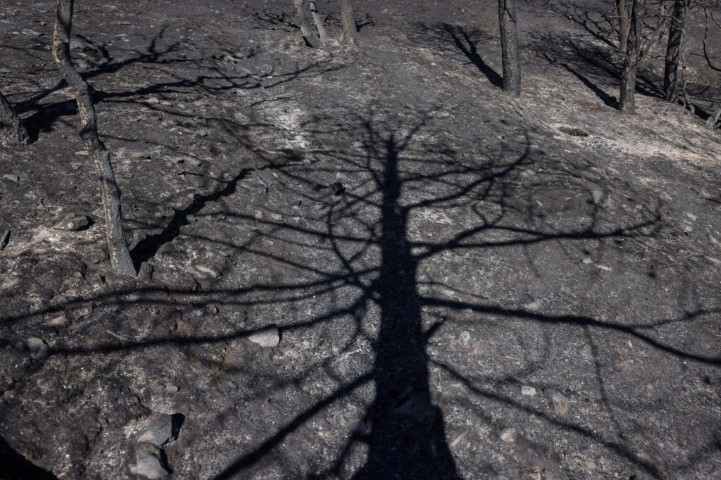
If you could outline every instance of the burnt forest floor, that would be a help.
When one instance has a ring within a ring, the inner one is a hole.
[[[689,52],[689,88],[699,104],[696,114],[659,98],[661,49],[652,50],[640,71],[637,115],[623,117],[616,109],[620,64],[600,1],[519,2],[524,92],[518,100],[503,95],[495,1],[354,1],[361,45],[353,50],[339,45],[340,23],[335,1],[318,1],[332,39],[325,50],[308,49],[294,23],[291,1],[77,1],[73,57],[95,90],[101,137],[107,142],[123,196],[125,225],[139,278],[118,278],[109,271],[96,172],[77,134],[78,110],[50,57],[54,2],[6,0],[0,6],[0,86],[31,129],[29,147],[0,147],[0,231],[11,231],[0,257],[0,479],[146,479],[154,467],[173,471],[168,478],[669,479],[721,478],[721,159],[718,133],[704,129],[703,114],[721,99],[718,72]],[[704,18],[692,13],[689,51],[699,52]],[[81,216],[91,219],[86,229],[67,230],[67,219]]]

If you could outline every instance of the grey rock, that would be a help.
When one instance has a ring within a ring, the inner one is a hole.
[[[78,231],[82,230],[86,228],[90,225],[90,220],[88,216],[83,215],[79,216],[69,217],[62,220],[56,224],[57,228],[69,231]]]
[[[569,399],[564,396],[559,392],[554,391],[550,393],[550,397],[554,408],[555,413],[560,416],[565,416],[569,414],[570,410],[570,403]]]
[[[30,337],[25,342],[28,349],[30,353],[33,358],[39,358],[47,356],[49,348],[47,343],[43,339],[36,337]]]
[[[170,393],[177,393],[180,389],[180,387],[174,384],[168,384],[164,387],[164,391]]]
[[[2,179],[7,180],[14,183],[19,183],[19,176],[15,174],[7,174],[3,175]]]
[[[158,479],[166,477],[171,473],[167,462],[167,458],[162,448],[150,443],[146,443],[136,446],[136,463],[130,466],[131,473],[147,479]]]
[[[535,396],[537,392],[535,388],[531,386],[527,386],[523,385],[525,386],[521,386],[521,395],[526,396]]]
[[[45,323],[49,326],[56,327],[61,327],[67,325],[68,319],[65,313],[61,312],[57,313],[48,315],[45,319]]]
[[[280,331],[276,325],[270,325],[254,332],[248,336],[248,340],[264,348],[270,348],[278,346],[280,341]]]
[[[164,445],[176,440],[180,432],[183,417],[182,414],[161,414],[154,418],[149,427],[138,436],[137,441],[151,443],[157,445]]]
[[[515,442],[516,437],[517,433],[516,429],[511,427],[503,430],[500,435],[499,439],[505,443],[511,443]]]

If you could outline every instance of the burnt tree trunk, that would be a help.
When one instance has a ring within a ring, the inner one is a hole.
[[[503,81],[503,90],[514,96],[519,96],[521,92],[521,72],[518,48],[517,20],[514,0],[498,0],[500,33],[501,35],[502,57]]]
[[[626,3],[626,0],[615,0],[616,12],[619,23],[619,52],[622,54],[626,54],[627,50],[630,25],[628,11]]]
[[[717,129],[717,125],[721,119],[721,106],[719,106],[709,117],[706,122],[706,126],[709,130],[713,130],[712,131]]]
[[[686,0],[675,0],[674,5],[671,22],[670,21],[668,44],[665,59],[664,86],[664,97],[669,101],[675,101],[677,98],[677,74],[684,31]]]
[[[355,22],[353,9],[352,7],[351,0],[340,0],[341,13],[341,17],[343,29],[343,35],[342,42],[349,46],[354,46],[358,44],[357,31],[357,27]]]
[[[0,91],[0,132],[7,129],[9,132],[7,138],[10,144],[25,145],[28,143],[28,134],[21,120],[15,112],[11,105]]]
[[[304,6],[304,0],[293,0],[296,11],[296,20],[301,30],[302,35],[307,44],[313,48],[319,49],[325,47],[324,41],[320,38],[318,33],[310,28]],[[316,27],[317,25],[317,21],[315,16],[313,21],[316,21]]]
[[[635,91],[639,54],[640,39],[642,34],[643,20],[645,9],[644,0],[633,0],[630,31],[621,80],[620,99],[619,103],[621,112],[631,114],[635,112]]]
[[[122,225],[120,194],[110,160],[109,152],[99,137],[97,129],[97,118],[88,84],[78,73],[71,60],[69,43],[71,35],[74,0],[58,0],[53,42],[53,56],[55,61],[74,93],[81,119],[79,134],[94,160],[98,169],[102,187],[102,198],[104,210],[106,236],[112,268],[118,274],[128,276],[136,276],[136,271],[129,253]]]

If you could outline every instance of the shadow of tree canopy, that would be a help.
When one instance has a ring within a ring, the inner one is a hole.
[[[137,321],[110,320],[111,341],[82,334],[98,330],[95,321],[81,321],[74,328],[78,339],[51,346],[47,357],[73,359],[87,356],[144,355],[175,351],[205,367],[249,378],[245,401],[258,401],[317,377],[330,379],[322,395],[294,405],[277,425],[263,424],[262,440],[235,445],[235,458],[211,476],[217,480],[252,475],[269,462],[296,463],[300,460],[283,457],[282,445],[329,411],[351,402],[361,421],[332,442],[334,454],[325,461],[312,463],[304,475],[310,478],[462,478],[453,449],[462,439],[456,417],[451,437],[448,416],[456,410],[468,411],[489,433],[501,431],[506,418],[533,417],[560,434],[576,437],[654,478],[665,478],[665,470],[648,460],[641,445],[589,425],[591,417],[570,418],[514,399],[508,389],[550,366],[566,344],[586,345],[589,353],[575,360],[577,368],[593,368],[603,391],[609,338],[640,345],[650,355],[668,362],[689,362],[719,368],[721,356],[661,333],[670,328],[703,324],[719,312],[701,309],[655,320],[603,319],[572,302],[541,305],[528,301],[529,273],[544,283],[565,275],[552,267],[582,257],[603,259],[619,245],[651,238],[663,229],[661,212],[642,205],[629,212],[608,212],[591,198],[598,181],[586,160],[569,164],[546,156],[533,145],[531,132],[521,132],[512,145],[463,149],[437,135],[433,112],[349,112],[332,117],[316,116],[302,126],[315,140],[306,162],[268,155],[261,145],[243,144],[279,176],[279,193],[267,192],[269,216],[259,217],[242,205],[223,204],[227,228],[254,224],[253,233],[230,240],[217,240],[207,230],[188,239],[228,251],[240,268],[254,268],[235,285],[212,280],[200,288],[178,288],[146,282],[119,287],[91,297],[69,298],[34,315],[69,312],[93,306],[99,312],[132,312],[144,308],[161,308],[159,317],[139,335]],[[278,317],[284,338],[310,334],[333,339],[332,355],[300,365],[291,374],[268,379],[240,364],[230,364],[205,352],[207,347],[228,349],[254,332],[253,325],[228,321],[223,327],[208,323],[189,331],[177,326],[188,318],[184,312],[213,307]],[[136,247],[138,258],[150,260],[164,246],[182,239],[188,215],[202,215],[205,204],[233,194],[253,173],[246,167],[186,209],[178,211],[160,234],[148,237]],[[606,393],[598,407],[623,432],[617,409],[637,409]],[[509,344],[509,353],[487,344],[484,350],[469,347],[470,330]],[[529,438],[519,442],[529,459],[549,455],[544,445]],[[499,475],[482,459],[468,475]],[[337,371],[336,358],[363,357],[351,368]],[[295,220],[281,220],[290,205],[307,209]],[[245,142],[242,126],[227,120],[225,127]],[[26,315],[3,318],[5,326],[28,320]],[[488,369],[467,362],[472,356],[481,355]],[[563,391],[563,385],[535,385],[551,392]],[[705,459],[713,447],[708,445],[694,454]],[[223,417],[238,417],[237,409],[228,408]],[[597,289],[599,280],[592,275],[588,287]],[[550,289],[563,299],[563,286]],[[504,412],[500,419],[488,403]],[[515,268],[530,272],[502,274]],[[287,274],[260,274],[266,269]],[[332,179],[343,185],[333,190]]]

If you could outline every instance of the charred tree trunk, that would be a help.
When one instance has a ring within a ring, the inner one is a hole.
[[[518,48],[517,20],[514,0],[498,0],[499,12],[499,21],[501,38],[502,54],[503,82],[503,90],[514,96],[519,96],[521,92],[521,72]]]
[[[74,93],[81,119],[80,136],[94,160],[98,169],[102,187],[102,198],[104,210],[106,236],[112,268],[118,275],[135,276],[136,271],[129,253],[122,225],[120,193],[111,164],[109,152],[99,137],[97,129],[97,118],[88,84],[78,73],[71,60],[69,43],[71,35],[74,0],[57,0],[57,14],[55,24],[53,43],[53,56],[55,61]]]
[[[9,132],[7,136],[9,143],[19,145],[26,145],[28,142],[28,134],[20,119],[13,109],[12,106],[0,91],[0,132],[7,129]]]
[[[667,101],[675,101],[677,97],[677,74],[684,31],[686,0],[675,0],[669,31],[669,37],[665,60],[664,85],[664,95]]]
[[[615,0],[616,12],[619,22],[619,52],[622,54],[626,54],[627,50],[629,33],[630,25],[628,11],[626,3],[626,0]]]
[[[354,46],[358,44],[357,31],[357,27],[355,22],[353,9],[352,7],[351,0],[340,0],[341,12],[341,17],[343,28],[343,35],[342,42],[349,46]]]
[[[323,39],[319,37],[319,34],[312,30],[309,26],[306,13],[304,7],[304,0],[293,0],[297,16],[297,22],[300,27],[303,37],[307,44],[313,48],[319,49],[326,47]],[[316,29],[318,24],[315,15],[314,20],[316,23]]]
[[[721,106],[719,106],[709,117],[706,122],[706,127],[710,130],[716,130],[718,124],[721,119]]]
[[[628,48],[626,53],[624,65],[622,73],[620,95],[620,108],[621,112],[631,114],[635,112],[635,89],[639,56],[640,39],[642,34],[643,20],[645,9],[644,0],[633,0],[630,34],[628,41]]]
[[[324,47],[327,42],[327,34],[323,23],[323,19],[319,13],[317,7],[316,2],[312,0],[309,0],[309,7],[311,14],[313,20],[322,46]]]

